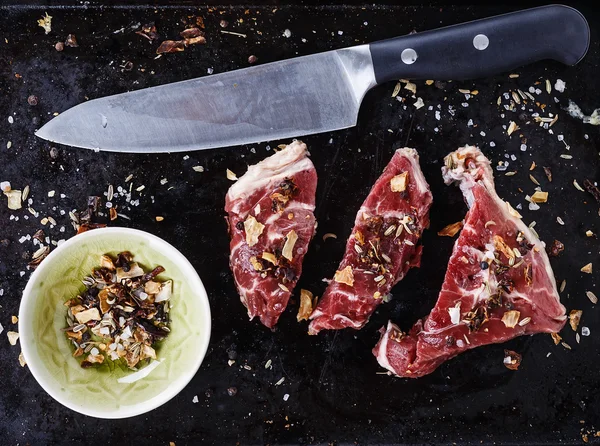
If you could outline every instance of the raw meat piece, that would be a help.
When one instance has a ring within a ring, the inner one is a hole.
[[[231,237],[230,250],[230,265],[242,303],[247,307],[250,320],[258,315],[265,326],[272,328],[285,308],[302,271],[302,261],[315,231],[316,223],[314,215],[317,175],[313,164],[308,157],[306,145],[299,141],[295,141],[279,152],[253,166],[227,192],[225,209],[228,214],[229,233]]]
[[[407,335],[390,321],[373,351],[381,366],[401,377],[419,377],[433,372],[440,364],[466,350],[491,343],[500,343],[524,334],[553,333],[561,330],[566,320],[565,308],[561,305],[549,259],[540,241],[522,221],[520,215],[496,194],[490,162],[477,148],[466,146],[448,155],[442,170],[446,184],[458,182],[469,208],[462,231],[454,246],[440,295],[434,309],[424,321],[418,321]]]
[[[418,243],[423,230],[429,226],[429,211],[432,201],[430,190],[420,168],[418,154],[414,149],[404,148],[397,150],[382,174],[373,186],[357,214],[354,227],[347,243],[345,253],[335,277],[329,284],[311,317],[308,333],[315,334],[324,329],[363,328],[372,313],[395,284],[402,279],[410,268],[419,266],[422,248]]]

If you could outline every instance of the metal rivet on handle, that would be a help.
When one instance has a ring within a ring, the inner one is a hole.
[[[402,62],[408,65],[412,64],[416,61],[418,56],[415,50],[411,48],[407,48],[403,50],[401,54],[401,58]]]
[[[473,42],[474,47],[478,50],[485,50],[489,45],[489,39],[486,35],[482,34],[479,34],[474,37]]]

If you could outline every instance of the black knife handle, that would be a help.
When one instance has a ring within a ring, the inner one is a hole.
[[[587,21],[578,10],[562,5],[550,5],[492,17],[372,43],[370,48],[376,80],[378,84],[389,80],[401,78],[415,79],[460,80],[480,78],[508,71],[524,65],[546,59],[552,59],[571,66],[577,63],[585,56],[589,46],[590,33]]]

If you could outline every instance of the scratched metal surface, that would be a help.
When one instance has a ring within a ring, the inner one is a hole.
[[[581,441],[580,429],[590,430],[600,415],[597,367],[600,362],[600,321],[584,290],[599,292],[597,274],[585,275],[578,270],[588,261],[600,268],[599,240],[585,237],[586,228],[600,233],[598,203],[572,186],[573,179],[599,179],[598,129],[569,118],[560,108],[571,97],[589,113],[598,104],[599,12],[583,7],[592,27],[592,46],[586,60],[575,68],[548,62],[518,70],[518,80],[504,75],[475,82],[449,83],[444,90],[419,83],[417,93],[426,106],[416,111],[406,90],[404,104],[390,97],[394,83],[378,87],[365,97],[357,128],[305,138],[320,176],[317,200],[318,231],[305,260],[304,274],[298,286],[321,294],[325,285],[320,279],[333,276],[357,209],[396,147],[407,145],[420,150],[422,166],[433,192],[432,227],[425,233],[423,263],[393,290],[394,300],[380,307],[364,330],[306,336],[306,325],[295,322],[297,302],[291,302],[274,333],[247,319],[228,270],[228,241],[223,214],[224,195],[231,183],[224,177],[227,167],[240,175],[246,167],[272,153],[265,144],[173,155],[118,155],[58,147],[58,159],[51,158],[49,144],[32,136],[35,129],[52,115],[89,98],[195,77],[247,66],[248,55],[256,55],[260,63],[352,45],[504,12],[502,6],[325,6],[255,5],[251,7],[134,6],[106,7],[75,3],[68,7],[1,7],[0,52],[0,180],[10,180],[15,188],[29,183],[37,210],[55,217],[59,225],[46,233],[56,240],[72,236],[67,217],[58,211],[84,207],[86,196],[103,194],[108,184],[125,185],[124,178],[133,173],[135,185],[145,184],[138,207],[120,209],[132,219],[119,218],[114,224],[144,229],[161,236],[181,250],[196,267],[209,292],[214,324],[209,352],[198,374],[176,398],[150,413],[128,420],[95,420],[70,411],[52,400],[17,362],[19,346],[10,347],[4,333],[0,337],[0,436],[5,444],[136,444],[143,440],[147,444],[295,444],[484,443],[573,444]],[[510,154],[508,171],[518,171],[512,178],[496,172],[498,193],[515,205],[521,202],[525,221],[537,221],[536,229],[546,243],[558,238],[566,244],[565,253],[552,261],[558,280],[568,280],[562,299],[568,309],[583,309],[582,321],[592,332],[578,344],[568,326],[562,333],[572,350],[554,346],[549,335],[536,335],[474,350],[444,364],[431,375],[418,380],[398,380],[382,374],[370,351],[378,337],[377,330],[390,318],[406,328],[429,311],[436,299],[454,240],[435,235],[443,226],[461,219],[466,210],[458,188],[443,186],[439,162],[446,153],[465,143],[479,144],[495,164]],[[0,211],[0,255],[0,321],[7,331],[29,274],[23,254],[32,251],[31,243],[19,243],[19,238],[40,228],[39,217],[25,220],[26,210],[13,212],[20,220],[11,219],[3,198]],[[507,137],[502,125],[515,118],[496,107],[496,97],[509,89],[527,88],[538,80],[559,78],[567,82],[567,91],[547,107],[561,114],[552,134],[532,125],[522,125],[528,148],[522,153],[520,137]],[[155,60],[155,45],[134,34],[132,26],[155,20],[161,37],[172,38],[198,14],[204,18],[208,43]],[[549,184],[538,166],[533,173],[550,194],[550,202],[535,212],[527,210],[524,194],[534,192],[528,169],[532,161],[552,168],[555,180]],[[502,365],[504,347],[523,353],[522,367],[515,373]],[[81,46],[56,53],[53,43],[74,32]],[[35,23],[45,10],[53,16],[52,32],[47,36]],[[228,30],[247,34],[247,39],[220,33],[219,20],[229,20]],[[467,101],[457,88],[477,89],[480,93]],[[567,151],[557,134],[569,142],[572,161],[558,157]],[[26,104],[31,93],[40,98],[37,107]],[[321,240],[327,232],[337,233],[338,239]],[[235,397],[226,393],[231,386],[238,388]],[[57,190],[56,198],[47,198],[48,190]],[[131,72],[119,67],[133,61]],[[555,222],[558,215],[567,223],[563,227]],[[230,367],[226,362],[235,355],[236,363]],[[203,174],[191,169],[202,164]],[[440,121],[434,117],[441,103]],[[290,28],[290,39],[281,35]]]

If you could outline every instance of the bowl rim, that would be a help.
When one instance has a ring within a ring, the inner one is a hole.
[[[72,237],[59,245],[56,249],[51,252],[31,275],[23,292],[19,308],[19,329],[21,350],[28,367],[31,373],[42,389],[58,402],[69,409],[87,416],[104,419],[121,419],[141,415],[161,406],[176,396],[188,385],[199,369],[206,355],[211,337],[211,315],[210,304],[206,290],[202,281],[193,265],[178,249],[160,237],[142,230],[123,227],[112,227],[90,230]],[[108,232],[142,237],[161,244],[166,248],[172,250],[175,255],[172,259],[175,264],[187,266],[195,273],[192,277],[188,276],[187,280],[197,282],[198,296],[201,302],[203,318],[201,341],[195,363],[183,373],[176,386],[169,386],[162,392],[147,401],[140,402],[130,407],[121,407],[112,411],[103,411],[77,405],[61,393],[54,391],[48,381],[44,376],[41,360],[29,360],[38,356],[34,346],[32,333],[25,330],[26,322],[34,316],[34,310],[35,306],[32,300],[32,289],[39,278],[54,260],[58,258],[69,247]]]

